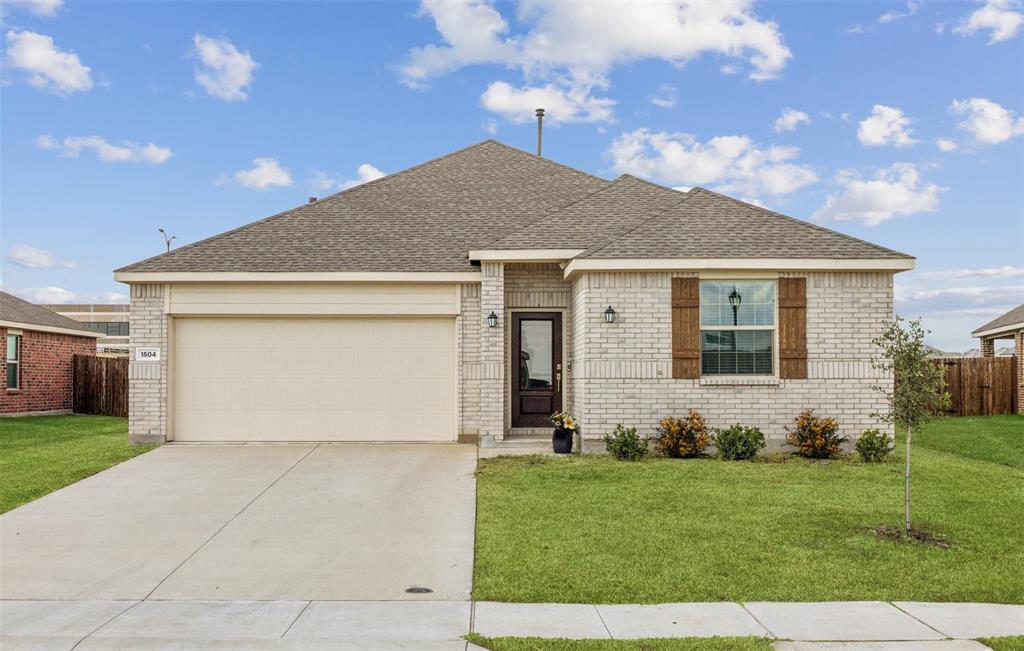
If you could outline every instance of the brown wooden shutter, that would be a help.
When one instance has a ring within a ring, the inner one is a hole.
[[[778,278],[780,362],[779,377],[787,379],[804,379],[808,378],[807,361],[806,313],[807,300],[806,293],[806,278]]]
[[[700,334],[699,311],[699,278],[672,278],[672,355],[673,361],[672,378],[698,378],[700,369]]]

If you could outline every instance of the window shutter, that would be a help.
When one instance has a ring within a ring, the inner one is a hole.
[[[795,278],[778,278],[780,361],[779,377],[786,379],[804,379],[808,378],[807,361],[806,322],[806,278],[799,277]]]
[[[699,278],[672,278],[672,378],[699,378],[700,362]]]

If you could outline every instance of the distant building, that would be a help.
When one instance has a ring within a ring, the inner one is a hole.
[[[98,332],[102,335],[97,341],[97,352],[105,354],[127,355],[129,351],[129,314],[130,306],[126,304],[43,304],[42,307],[85,325],[88,329]]]
[[[992,357],[996,355],[995,344],[996,340],[1009,339],[1014,341],[1014,351],[1007,354],[1016,354],[1017,374],[1017,408],[1019,413],[1024,413],[1024,303],[980,327],[972,332],[972,336],[981,339],[981,357]],[[1005,354],[1001,348],[999,355]]]

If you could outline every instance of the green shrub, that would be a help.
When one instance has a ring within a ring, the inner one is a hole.
[[[808,409],[802,412],[794,421],[795,425],[794,429],[788,430],[787,442],[797,449],[797,453],[804,457],[816,459],[827,459],[837,457],[840,451],[842,443],[847,442],[847,438],[838,434],[839,424],[836,419],[828,417],[819,418],[813,415],[813,410]]]
[[[655,449],[660,455],[676,458],[689,458],[703,455],[705,449],[711,444],[711,434],[702,415],[696,410],[691,409],[685,419],[673,417],[666,417],[660,421],[656,436]]]
[[[736,424],[728,428],[716,430],[715,442],[719,458],[726,460],[752,460],[766,444],[765,437],[762,431],[756,427],[746,427]]]
[[[877,429],[872,428],[863,432],[856,444],[856,450],[862,461],[870,463],[884,462],[892,454],[893,450],[892,440],[887,434],[882,432]]]
[[[633,461],[638,461],[646,456],[649,451],[647,438],[638,434],[635,427],[626,428],[619,423],[612,434],[604,435],[604,440],[607,452],[620,460]]]

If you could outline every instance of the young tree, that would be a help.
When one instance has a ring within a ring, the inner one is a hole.
[[[880,357],[873,360],[872,366],[894,377],[892,387],[876,385],[875,389],[884,393],[888,403],[887,413],[874,415],[906,429],[905,493],[905,532],[910,533],[910,496],[911,446],[913,432],[935,415],[947,409],[950,401],[949,394],[944,391],[944,367],[929,361],[924,339],[926,332],[922,327],[919,319],[908,321],[897,315],[893,321],[886,321],[881,335],[872,342],[880,349]]]

